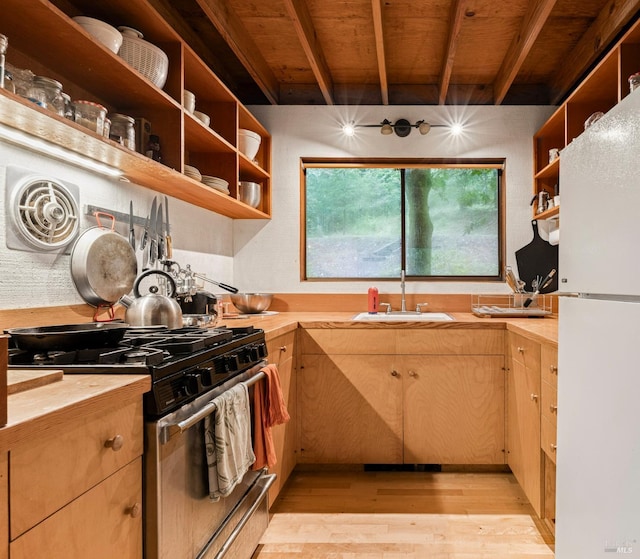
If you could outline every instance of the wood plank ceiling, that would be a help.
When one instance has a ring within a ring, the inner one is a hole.
[[[557,104],[639,14],[640,0],[198,0],[151,0],[244,104]]]

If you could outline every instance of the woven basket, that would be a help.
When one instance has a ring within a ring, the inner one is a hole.
[[[118,54],[123,59],[131,66],[143,75],[159,88],[164,86],[167,78],[168,66],[168,57],[160,48],[142,39],[143,35],[139,31],[125,26],[122,26],[118,28],[124,38]]]

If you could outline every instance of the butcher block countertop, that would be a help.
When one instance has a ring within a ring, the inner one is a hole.
[[[452,312],[448,314],[453,317],[454,321],[438,322],[414,322],[408,321],[370,322],[352,321],[357,312],[288,312],[276,314],[253,315],[249,318],[224,318],[219,326],[233,327],[251,325],[264,329],[267,341],[287,332],[294,330],[299,326],[303,328],[360,328],[364,329],[381,328],[389,328],[396,329],[400,328],[423,329],[441,328],[452,329],[505,329],[516,332],[539,342],[550,343],[557,346],[558,328],[557,317],[552,316],[541,318],[481,318],[471,313]]]
[[[8,424],[0,430],[0,451],[6,451],[20,442],[28,439],[35,433],[42,435],[62,424],[83,421],[88,414],[110,409],[130,399],[139,398],[151,388],[150,377],[146,375],[119,374],[113,375],[72,374],[63,376],[61,380],[13,394],[8,396]]]

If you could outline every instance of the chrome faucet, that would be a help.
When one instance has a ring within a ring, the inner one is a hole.
[[[405,287],[405,269],[401,270],[401,312],[406,312],[406,308]]]

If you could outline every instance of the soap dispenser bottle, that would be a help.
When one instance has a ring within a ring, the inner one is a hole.
[[[370,287],[368,290],[368,313],[373,314],[377,314],[379,305],[378,289],[374,287]]]

